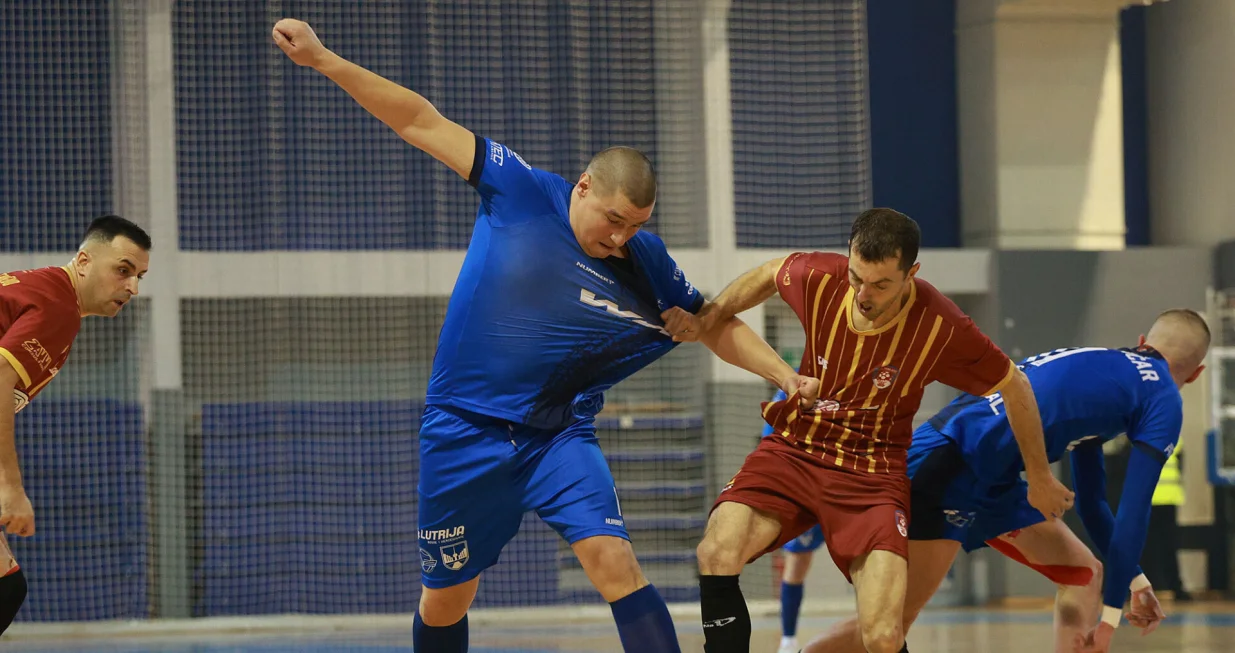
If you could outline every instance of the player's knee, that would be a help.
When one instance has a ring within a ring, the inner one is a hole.
[[[790,552],[786,552],[782,579],[786,582],[792,584],[802,584],[808,574],[812,561],[812,553],[808,552],[802,553]]]
[[[1090,586],[1096,588],[1100,591],[1103,585],[1104,575],[1104,568],[1102,563],[1094,557],[1091,561],[1091,567],[1093,570],[1093,576],[1090,583]]]
[[[863,625],[861,629],[862,641],[864,647],[868,653],[899,653],[904,645],[904,632],[897,620],[888,619],[869,624]]]
[[[1073,628],[1086,628],[1091,626],[1089,616],[1095,606],[1100,600],[1102,590],[1103,574],[1103,566],[1096,558],[1092,558],[1086,566],[1080,567],[1073,574],[1075,578],[1064,578],[1070,582],[1059,582],[1056,600],[1056,614],[1061,626]],[[1081,583],[1082,576],[1087,576],[1087,582]]]
[[[700,572],[705,575],[735,575],[740,574],[745,562],[742,558],[742,542],[737,541],[731,542],[726,538],[719,537],[714,532],[706,535],[697,547],[696,554]]]
[[[419,604],[419,610],[422,622],[427,626],[436,627],[444,627],[456,624],[466,615],[474,598],[477,585],[475,580],[464,584],[442,589],[423,588]]]
[[[604,536],[586,539],[576,543],[573,548],[576,554],[593,584],[606,600],[611,602],[627,595],[647,585],[630,543],[622,538]]]

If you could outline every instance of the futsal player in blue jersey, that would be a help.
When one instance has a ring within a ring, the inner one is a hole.
[[[306,23],[285,18],[274,25],[273,40],[295,63],[317,69],[408,142],[448,165],[478,191],[481,204],[465,260],[452,294],[436,352],[420,431],[419,550],[424,588],[413,628],[415,650],[436,653],[462,653],[468,645],[466,614],[475,595],[481,572],[496,563],[502,547],[516,534],[524,513],[533,510],[569,542],[591,581],[610,604],[624,649],[649,653],[680,650],[664,599],[642,574],[627,535],[614,482],[597,441],[594,422],[608,388],[667,353],[676,345],[661,316],[672,308],[697,312],[706,302],[671,259],[659,237],[639,229],[649,220],[656,199],[656,178],[650,161],[637,150],[617,146],[598,153],[575,183],[528,165],[511,148],[475,134],[442,116],[425,98],[329,52]],[[817,382],[801,377],[749,328],[735,321],[710,346],[719,352],[734,347],[741,365],[786,389],[809,397]]]
[[[1060,521],[1048,521],[1026,501],[1026,483],[1019,478],[1023,465],[998,393],[985,397],[962,395],[915,431],[908,462],[912,482],[908,583],[904,619],[906,630],[939,587],[962,546],[968,552],[987,545],[1036,570],[1057,584],[1054,651],[1107,651],[1131,590],[1129,621],[1148,635],[1164,617],[1150,584],[1138,567],[1148,526],[1152,495],[1165,461],[1177,445],[1183,418],[1180,388],[1200,376],[1211,336],[1203,318],[1192,310],[1176,309],[1162,313],[1134,349],[1079,348],[1061,349],[1028,358],[1019,365],[1029,379],[1038,402],[1049,459],[1053,462],[1071,454],[1076,509],[1092,541],[1106,559],[1105,569],[1083,543]],[[1113,516],[1106,497],[1102,444],[1125,432],[1133,448],[1117,513]],[[817,653],[863,653],[854,619],[835,626],[804,650]]]

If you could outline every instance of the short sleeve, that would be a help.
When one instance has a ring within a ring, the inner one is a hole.
[[[971,395],[986,396],[999,392],[1013,376],[1016,369],[1014,364],[977,326],[969,317],[962,314],[962,318],[941,356],[941,360],[936,367],[936,380]]]
[[[664,289],[662,293],[664,301],[671,307],[679,307],[692,313],[697,313],[702,307],[704,303],[704,296],[689,280],[685,274],[664,248],[663,242],[659,242],[661,274],[663,278],[661,285]]]
[[[809,283],[814,283],[816,277],[829,275],[843,275],[841,263],[847,259],[837,254],[817,252],[811,253],[797,252],[787,256],[776,273],[776,287],[779,295],[794,311],[801,321],[806,324],[807,296],[806,288]]]
[[[0,353],[18,373],[22,389],[27,390],[40,385],[53,373],[52,364],[71,346],[75,333],[75,320],[57,319],[52,312],[36,308],[24,312],[0,337]]]
[[[554,176],[529,165],[514,151],[502,144],[477,135],[476,152],[469,181],[481,197],[485,212],[497,227],[553,210],[543,184],[544,178]]]

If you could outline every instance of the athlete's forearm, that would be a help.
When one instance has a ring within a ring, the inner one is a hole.
[[[1051,475],[1050,465],[1045,446],[1044,433],[1038,406],[1031,385],[1023,372],[1017,370],[1002,390],[1009,422],[1023,459],[1026,472],[1031,480]]]
[[[1133,444],[1133,450],[1128,463],[1127,474],[1115,519],[1114,529],[1106,555],[1106,566],[1104,588],[1104,605],[1122,609],[1135,578],[1141,573],[1137,563],[1141,557],[1149,525],[1149,518],[1153,492],[1161,473],[1162,463]]]
[[[786,380],[796,374],[795,370],[779,356],[773,348],[739,318],[731,317],[704,334],[701,341],[720,358],[726,362],[746,370],[763,378],[784,389]]]
[[[729,284],[713,301],[707,317],[712,323],[718,325],[726,320],[766,301],[776,294],[775,276],[784,260],[778,259],[766,263],[745,273]]]
[[[1107,555],[1115,525],[1115,518],[1106,499],[1106,489],[1103,453],[1100,445],[1088,443],[1079,447],[1072,452],[1072,465],[1073,487],[1076,494],[1075,506],[1076,511],[1092,541],[1104,558]]]
[[[437,109],[425,98],[417,93],[347,60],[332,52],[328,52],[321,63],[315,66],[316,70],[335,82],[366,110],[402,136],[411,126],[438,116]]]
[[[6,393],[0,390],[0,488],[23,488],[22,477],[19,466],[15,443],[15,408],[11,389]]]

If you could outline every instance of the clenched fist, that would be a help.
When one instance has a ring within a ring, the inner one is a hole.
[[[278,21],[273,28],[272,35],[276,44],[292,61],[301,66],[316,67],[331,53],[323,45],[309,24],[299,20],[286,18]]]
[[[27,537],[34,535],[35,531],[34,516],[32,505],[23,488],[19,486],[2,486],[0,490],[0,526],[6,533]]]

